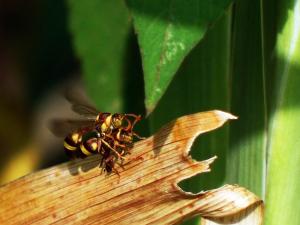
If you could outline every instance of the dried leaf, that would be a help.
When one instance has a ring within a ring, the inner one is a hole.
[[[97,166],[99,162],[99,156],[93,156],[86,159],[64,164],[40,171],[19,179],[0,188],[0,223],[19,224],[35,223],[42,224],[54,223],[61,224],[173,224],[195,215],[200,215],[211,218],[219,218],[237,213],[252,205],[262,203],[257,197],[242,187],[227,185],[221,188],[197,194],[185,193],[176,184],[182,180],[200,173],[209,171],[209,165],[214,161],[216,157],[201,162],[193,161],[188,154],[191,146],[197,135],[220,127],[229,119],[235,119],[235,117],[227,113],[215,110],[182,117],[166,125],[151,137],[135,144],[132,154],[122,167],[117,167],[120,173],[120,178],[115,174],[106,175],[102,174]]]
[[[206,197],[209,202],[218,202],[218,204],[214,205],[214,210],[211,208],[209,208],[209,214],[206,215],[206,219],[201,219],[201,225],[231,224],[246,225],[257,225],[263,223],[263,208],[262,201],[256,196],[252,193],[246,189],[235,185],[227,185],[218,189],[213,194],[213,190],[207,192],[214,195],[211,198],[208,194]],[[202,215],[204,216],[203,212]]]

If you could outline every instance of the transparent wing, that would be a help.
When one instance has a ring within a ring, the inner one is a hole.
[[[73,87],[71,88],[67,88],[64,93],[65,98],[72,104],[72,110],[78,114],[89,118],[96,117],[100,111],[96,109],[96,108],[90,101],[86,95],[82,88],[77,88]]]
[[[88,118],[92,118],[96,119],[97,114],[98,116],[99,111],[96,110],[96,109],[86,105],[72,104],[72,105],[71,109],[78,114],[84,116]]]
[[[95,120],[93,119],[53,119],[49,122],[48,126],[49,130],[56,136],[59,137],[63,137],[67,136],[70,132],[77,130],[80,128],[87,127],[93,127],[94,125]]]

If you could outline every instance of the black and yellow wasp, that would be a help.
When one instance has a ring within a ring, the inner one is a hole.
[[[64,142],[64,149],[67,155],[72,158],[84,158],[90,155],[96,154],[100,154],[102,158],[101,161],[100,166],[108,172],[114,171],[114,163],[120,159],[124,159],[124,155],[129,154],[133,144],[133,138],[144,139],[132,130],[136,123],[141,120],[141,116],[133,114],[107,113],[100,112],[90,105],[81,103],[68,99],[72,104],[72,110],[83,117],[83,119],[60,119],[52,120],[50,127],[51,130],[56,136],[65,137]]]

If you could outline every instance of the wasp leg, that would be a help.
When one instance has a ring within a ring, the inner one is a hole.
[[[108,162],[111,161],[112,157],[113,156],[111,156],[107,157],[105,160],[103,156],[101,163],[102,170],[101,174],[103,171],[109,173],[110,172],[109,169],[106,169],[110,167],[109,166]]]
[[[132,123],[126,116],[125,118],[126,120],[128,125],[127,126],[126,128],[123,129],[127,131],[132,129]]]
[[[138,139],[142,140],[146,139],[146,137],[142,137],[137,134],[137,133],[132,131],[133,136],[137,137]]]
[[[114,142],[114,146],[117,147],[125,148],[128,147],[124,144],[118,143],[119,142],[115,140]]]
[[[102,143],[101,138],[97,138],[97,152],[100,153],[101,153],[101,151]]]
[[[110,135],[112,134],[105,134],[105,137],[109,138],[114,141],[116,139],[112,136]]]
[[[120,155],[123,156],[125,154],[125,150],[124,149],[126,146],[122,144],[116,143],[114,143],[114,148],[119,149],[117,150]]]
[[[131,114],[125,114],[126,117],[134,117],[136,121],[137,119],[137,121],[141,120],[141,115]]]
[[[100,163],[99,166],[100,169],[101,167],[101,174],[100,172],[101,176],[103,172],[105,173],[106,172],[105,165],[106,164],[103,155]]]
[[[129,114],[125,114],[125,118],[126,118],[128,122],[128,120],[131,121],[127,118],[129,117],[133,117],[134,119],[134,121],[132,123],[130,122],[130,128],[129,126],[127,127],[129,131],[129,128],[131,132],[133,128],[137,122],[141,120],[142,116],[141,118],[141,115]]]
[[[111,168],[113,172],[115,172],[118,176],[120,179],[120,174],[118,170],[115,168],[114,167],[114,166]]]
[[[110,156],[105,160],[106,168],[110,168],[106,170],[110,172],[112,171],[118,175],[120,179],[120,175],[119,171],[115,168],[115,162],[113,161],[113,157],[112,155]]]
[[[101,161],[99,165],[99,169],[101,166],[103,169],[104,156],[102,155]]]
[[[112,139],[113,139],[114,143],[112,148],[117,152],[118,152],[119,159],[120,158],[122,159],[120,160],[124,160],[127,158],[123,156],[125,153],[125,149],[128,147],[124,144],[118,143],[120,142],[114,139],[114,138],[109,135],[108,137]],[[120,151],[121,148],[121,153]]]
[[[126,144],[119,143],[119,141],[114,139],[111,135],[107,135],[107,137],[112,139],[114,142],[113,147],[115,150],[118,146],[119,147],[122,149],[124,149],[128,147]],[[120,153],[120,155],[123,155],[123,153]]]
[[[107,142],[102,139],[101,141],[111,150],[119,157],[117,158],[124,159],[126,158],[122,156],[116,151],[118,150],[116,150],[110,146]]]
[[[131,151],[132,147],[125,144],[117,143],[115,143],[115,146],[121,147],[119,148],[120,152],[121,150],[120,155],[122,155],[123,157],[122,161],[123,159],[123,161],[128,158],[123,156],[123,155],[130,154],[131,154],[130,149]]]
[[[126,164],[118,162],[116,163],[121,167],[124,172],[125,170],[124,164],[125,166]]]
[[[102,156],[101,163],[100,161],[99,168],[101,168],[101,174],[100,172],[101,176],[104,171],[104,173],[107,172],[106,169],[106,161],[105,163],[106,159],[105,161],[104,156]]]

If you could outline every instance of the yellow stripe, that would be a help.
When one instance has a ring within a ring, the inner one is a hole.
[[[80,148],[83,154],[87,155],[91,155],[91,153],[85,148],[83,144],[82,145],[81,143]]]
[[[76,150],[78,148],[70,145],[65,141],[64,142],[64,147],[69,150],[72,151]]]
[[[121,130],[120,128],[117,134],[117,140],[121,141],[120,136]]]
[[[107,127],[109,127],[111,123],[112,119],[112,114],[110,115],[105,119],[105,123]]]
[[[91,144],[91,146],[93,151],[96,151],[98,146],[98,144],[94,142]]]

